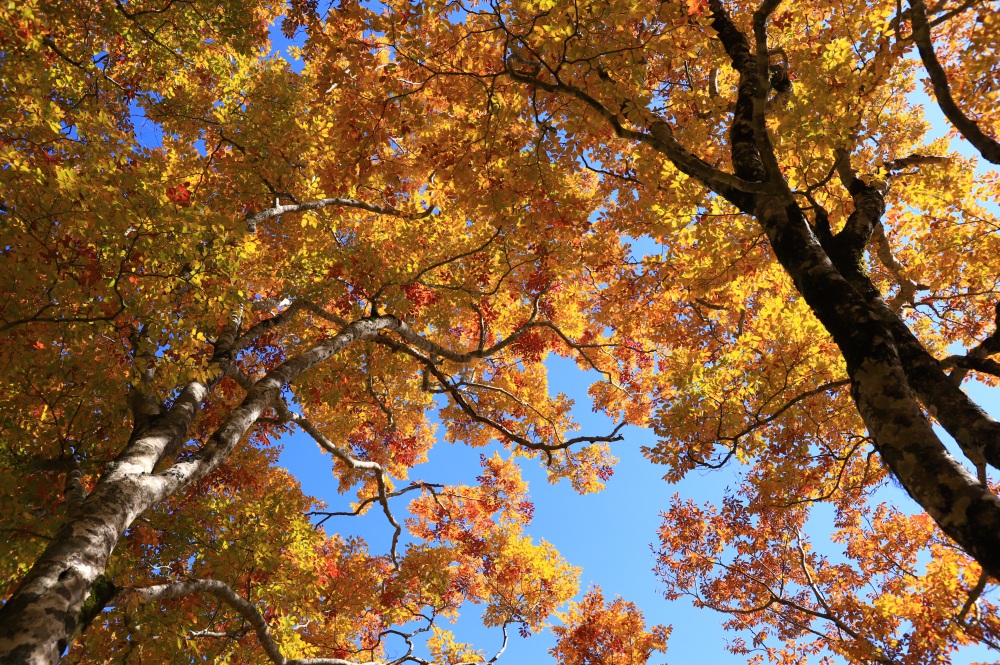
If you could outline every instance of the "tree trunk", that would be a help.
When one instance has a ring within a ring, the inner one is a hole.
[[[133,476],[100,486],[84,503],[77,514],[61,528],[11,597],[0,610],[0,661],[6,665],[39,665],[57,662],[66,649],[79,624],[84,603],[95,581],[104,571],[113,549],[130,524],[150,503],[151,491],[141,479]]]
[[[174,450],[184,439],[209,389],[197,381],[186,385],[171,407],[143,417],[136,409],[133,438],[103,475],[94,491],[63,526],[0,611],[0,662],[4,665],[39,665],[56,663],[68,647],[79,624],[84,604],[96,580],[103,574],[115,545],[139,514],[213,471],[228,455],[261,414],[278,399],[282,388],[306,371],[331,358],[357,339],[374,339],[381,330],[391,329],[406,335],[415,336],[399,319],[391,316],[375,316],[345,325],[338,334],[279,365],[252,386],[239,406],[232,410],[217,430],[197,452],[158,473],[152,473],[167,450]],[[225,353],[233,339],[216,343]]]

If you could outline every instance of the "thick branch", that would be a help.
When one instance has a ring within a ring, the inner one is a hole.
[[[243,400],[197,453],[153,475],[152,471],[159,454],[176,435],[183,438],[208,389],[197,381],[187,385],[169,410],[144,433],[129,444],[81,507],[77,516],[67,521],[36,561],[20,586],[0,610],[0,661],[17,652],[23,662],[56,663],[80,619],[81,608],[96,579],[103,574],[113,548],[140,513],[217,468],[266,408],[273,405],[283,387],[306,371],[335,355],[357,339],[370,339],[399,321],[393,317],[372,317],[345,326],[337,335],[282,363],[254,385]]]
[[[77,460],[73,458],[71,467],[66,476],[64,495],[67,506],[67,512],[71,517],[77,514],[84,501],[86,500],[88,493],[82,482],[83,478],[82,468]]]
[[[989,580],[989,576],[983,571],[980,575],[975,586],[969,592],[966,601],[956,617],[956,621],[960,624],[964,624],[966,618],[971,610],[976,604],[977,601],[984,591]]]
[[[947,164],[951,161],[949,157],[917,154],[913,154],[906,157],[889,161],[884,164],[885,169],[890,172],[897,172],[907,168],[914,167],[925,164]]]
[[[233,341],[233,351],[237,352],[247,347],[263,334],[286,324],[301,311],[307,311],[322,319],[341,327],[347,326],[348,322],[342,318],[325,310],[311,301],[299,297],[280,313],[262,320],[252,326],[244,333]]]
[[[373,340],[380,331],[397,327],[401,322],[393,316],[379,316],[358,320],[344,327],[334,336],[316,345],[298,356],[291,358],[269,372],[253,386],[240,405],[233,410],[204,446],[191,458],[181,461],[151,478],[158,501],[168,496],[178,489],[202,478],[214,469],[229,453],[243,435],[268,407],[274,406],[283,387],[304,373],[335,355],[357,340]]]
[[[791,193],[784,179],[769,136],[766,123],[767,98],[771,88],[772,72],[767,36],[767,22],[782,0],[765,0],[753,14],[753,27],[755,40],[757,80],[752,105],[753,109],[752,122],[761,160],[771,181],[783,184],[784,193],[791,199]],[[784,68],[778,68],[774,80],[781,85],[783,90],[790,93],[791,83]]]
[[[995,354],[1000,353],[1000,300],[995,305],[995,329],[993,333],[977,346],[969,350],[966,357],[976,359],[983,359]],[[955,364],[956,369],[952,371],[949,377],[954,384],[960,385],[967,375],[969,370],[974,368],[965,368],[957,362]]]
[[[720,0],[710,0],[711,24],[739,77],[737,96],[729,137],[734,170],[737,176],[752,181],[768,181],[769,173],[762,159],[755,123],[755,101],[760,91],[757,59],[751,51],[748,39],[734,23]],[[761,94],[766,95],[766,86]]]
[[[865,181],[858,177],[850,163],[850,153],[845,149],[841,149],[838,154],[836,168],[844,186],[852,196],[854,211],[850,214],[846,223],[827,248],[834,263],[844,276],[850,279],[855,274],[861,272],[860,264],[864,253],[875,230],[885,212],[885,188]]]
[[[841,151],[837,167],[845,187],[850,191],[856,207],[841,232],[823,244],[838,271],[869,304],[873,312],[890,332],[909,385],[927,409],[956,441],[983,478],[985,464],[1000,465],[1000,425],[949,380],[941,366],[884,300],[861,266],[862,254],[872,234],[881,224],[880,218],[885,209],[884,194],[881,188],[870,185],[857,176],[851,167],[847,151]]]
[[[932,37],[924,0],[911,0],[911,8],[912,36],[917,46],[925,68],[929,76],[934,93],[942,112],[960,133],[989,161],[995,164],[1000,164],[1000,143],[984,133],[976,122],[969,117],[960,109],[952,96],[947,74],[935,54]]]
[[[194,594],[210,594],[227,604],[252,626],[267,657],[276,665],[383,665],[378,662],[359,663],[338,658],[305,658],[289,660],[285,658],[272,636],[266,621],[254,605],[234,592],[228,585],[221,581],[210,579],[198,579],[142,588],[130,588],[122,591],[117,604],[134,603],[160,603],[164,601]]]
[[[205,383],[193,381],[185,385],[170,407],[166,408],[159,404],[145,386],[134,386],[130,388],[129,397],[134,420],[133,435],[129,443],[113,462],[113,468],[102,478],[102,482],[112,482],[131,474],[148,474],[165,458],[174,455],[185,440],[190,426],[210,391],[225,375],[231,365],[235,354],[232,347],[242,320],[241,313],[235,312],[224,326],[214,345],[214,351],[210,364],[215,370],[211,378]]]
[[[246,220],[247,228],[251,233],[255,231],[258,224],[268,219],[288,213],[295,213],[312,211],[330,207],[343,207],[359,209],[374,213],[410,219],[417,219],[426,217],[433,213],[434,208],[432,207],[421,213],[412,214],[403,212],[393,207],[387,206],[382,206],[352,199],[336,198],[326,198],[308,202],[283,205],[276,205],[272,207],[248,216]]]
[[[912,334],[885,305],[858,292],[831,262],[810,229],[800,209],[774,197],[761,197],[756,216],[766,231],[776,255],[815,314],[830,333],[844,357],[852,385],[852,394],[881,457],[911,495],[947,533],[992,575],[1000,575],[1000,500],[951,457],[923,414],[910,387],[922,387],[902,369],[914,370],[913,363],[901,359],[904,349],[898,349],[897,328],[882,317],[882,306],[908,336]],[[944,375],[934,360],[939,375]]]
[[[980,480],[984,479],[985,463],[1000,469],[1000,423],[995,420],[961,390],[955,381],[944,373],[944,369],[882,298],[878,290],[866,275],[858,274],[851,280],[854,287],[871,305],[875,313],[888,329],[901,361],[907,382],[921,402],[955,440],[968,458],[978,468]],[[978,362],[970,352],[971,362]]]
[[[677,169],[718,193],[738,208],[746,212],[752,209],[752,197],[749,193],[765,191],[766,187],[743,176],[722,172],[689,152],[674,139],[668,124],[662,120],[655,120],[649,124],[649,133],[628,129],[616,114],[596,99],[578,87],[559,81],[551,83],[517,70],[508,59],[507,72],[513,79],[555,94],[566,94],[582,102],[593,110],[609,124],[617,136],[649,145],[669,159]]]
[[[964,371],[971,370],[988,374],[1000,378],[1000,362],[987,358],[979,358],[971,356],[957,356],[951,356],[942,361],[942,366],[947,367],[954,367]]]
[[[130,442],[113,462],[110,469],[101,480],[102,483],[113,483],[129,475],[141,475],[151,473],[168,449],[175,448],[185,440],[189,428],[209,392],[209,386],[199,381],[193,381],[184,386],[177,398],[166,412],[154,417],[146,424],[139,421]]]

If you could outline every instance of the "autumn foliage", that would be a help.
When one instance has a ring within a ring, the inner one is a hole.
[[[997,92],[1000,12],[993,1],[791,3],[504,0],[493,4],[203,1],[24,2],[0,8],[0,464],[1,661],[18,662],[441,663],[494,663],[502,657],[453,633],[446,623],[478,604],[483,624],[506,638],[553,629],[552,658],[564,665],[643,665],[665,650],[670,628],[646,625],[639,607],[595,588],[579,596],[580,571],[530,528],[534,507],[519,465],[532,461],[581,494],[600,491],[611,479],[626,425],[651,428],[659,440],[643,452],[671,484],[716,469],[737,479],[716,504],[700,504],[658,485],[648,495],[664,509],[654,565],[667,600],[723,613],[732,651],[756,662],[946,663],[960,648],[1000,649],[1000,616],[993,591],[1000,571],[1000,425],[969,397],[972,378],[984,391],[1000,382],[1000,197]],[[327,455],[343,505],[321,505],[278,463],[279,448],[309,439]],[[571,399],[548,389],[553,356],[574,361],[597,409],[617,423],[611,432],[577,431]],[[480,476],[445,485],[419,470],[434,445],[483,447]],[[391,543],[382,551],[337,531],[346,519],[368,512],[382,516]],[[272,50],[278,24],[296,43],[287,59]],[[928,123],[929,108],[940,108],[948,122]]]
[[[552,628],[558,642],[551,653],[562,665],[590,665],[599,663],[609,665],[625,665],[648,662],[654,651],[665,652],[670,629],[662,626],[654,626],[647,632],[642,613],[635,605],[620,598],[606,602],[602,590],[598,587],[589,590],[580,602],[571,604],[566,613],[559,615],[563,625]]]

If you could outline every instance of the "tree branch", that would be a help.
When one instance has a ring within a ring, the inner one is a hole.
[[[994,332],[966,354],[966,358],[980,359],[984,359],[991,355],[1000,353],[1000,300],[995,305],[995,327]],[[967,368],[963,368],[957,361],[955,364],[956,369],[952,371],[949,377],[954,384],[960,385],[968,373],[968,369],[976,369],[971,367]]]
[[[513,79],[553,93],[564,93],[582,102],[593,110],[609,124],[617,136],[649,145],[665,156],[682,172],[692,177],[719,194],[745,212],[749,212],[752,207],[750,193],[766,191],[766,186],[761,183],[721,171],[687,151],[676,141],[668,124],[661,119],[654,119],[649,125],[649,133],[628,129],[620,120],[617,115],[592,96],[576,86],[562,82],[557,78],[553,84],[515,69],[509,57],[506,62],[507,72]],[[639,118],[631,120],[634,124]]]
[[[283,388],[303,373],[324,362],[344,349],[354,341],[375,339],[382,330],[394,328],[400,321],[393,316],[377,316],[359,320],[345,326],[334,336],[316,345],[299,355],[289,359],[270,371],[249,390],[242,403],[231,411],[225,420],[204,445],[190,458],[176,462],[169,468],[149,478],[151,485],[151,500],[158,501],[169,496],[178,489],[202,478],[218,466],[245,433],[268,407],[274,406]]]
[[[947,74],[937,57],[934,50],[932,36],[924,0],[911,0],[911,10],[912,36],[916,44],[939,106],[944,114],[965,139],[976,148],[985,159],[995,164],[1000,164],[1000,143],[984,133],[976,122],[969,117],[960,109],[952,96]]]
[[[352,199],[338,198],[325,198],[309,202],[281,205],[277,204],[272,207],[248,216],[246,220],[247,228],[251,233],[255,232],[257,225],[266,220],[283,214],[312,211],[330,207],[343,207],[359,209],[374,213],[409,219],[419,219],[427,217],[434,213],[434,205],[420,213],[405,213],[393,207],[387,206],[382,206]]]
[[[850,162],[850,152],[842,147],[838,152],[836,167],[843,184],[852,197],[854,208],[840,232],[833,237],[833,241],[827,248],[835,265],[847,279],[852,280],[855,274],[860,272],[860,264],[862,256],[870,241],[871,237],[885,212],[885,194],[887,190],[883,183],[870,184],[858,177]]]
[[[316,526],[322,525],[325,521],[333,517],[351,517],[360,515],[365,508],[372,503],[377,502],[381,502],[382,496],[378,495],[361,500],[352,511],[311,511],[305,514],[308,516],[323,516],[323,518],[316,523]],[[422,482],[414,482],[406,487],[390,492],[386,492],[383,496],[387,499],[397,497],[416,490],[427,490],[434,494],[436,489],[441,489],[445,485]]]
[[[290,660],[284,657],[272,636],[269,627],[261,614],[254,605],[236,593],[226,583],[213,579],[197,579],[142,588],[129,588],[120,590],[116,605],[120,606],[130,602],[139,604],[156,603],[185,596],[197,594],[210,594],[227,604],[252,626],[266,655],[274,665],[384,665],[377,661],[362,663],[336,658],[303,658]]]
[[[772,78],[784,94],[791,93],[791,83],[785,67],[777,67],[773,77],[767,38],[767,21],[780,4],[782,0],[765,0],[753,14],[753,28],[755,40],[757,80],[752,103],[753,110],[752,122],[761,160],[771,182],[778,183],[782,186],[782,193],[791,199],[792,195],[783,176],[770,139],[766,123],[767,99],[771,88]]]
[[[457,385],[448,378],[431,358],[408,346],[382,336],[376,341],[405,354],[423,363],[426,369],[439,383],[464,413],[474,421],[490,427],[512,442],[526,448],[545,452],[549,464],[553,460],[552,453],[580,443],[612,442],[622,440],[619,431],[626,423],[619,423],[610,435],[602,436],[580,436],[550,444],[533,441],[513,431],[503,424],[482,414],[466,400],[464,395]]]
[[[325,450],[352,469],[365,470],[373,472],[377,484],[378,492],[377,500],[381,504],[384,514],[394,530],[391,542],[390,555],[395,567],[398,568],[397,549],[398,541],[402,531],[401,526],[392,514],[388,501],[388,494],[385,479],[385,472],[381,465],[374,462],[356,459],[346,451],[337,446],[331,441],[310,421],[302,415],[292,412],[282,400],[277,403],[278,412],[284,418],[296,424],[308,434]]]
[[[801,393],[790,399],[771,414],[763,418],[755,418],[754,422],[735,435],[720,438],[724,440],[736,442],[741,438],[752,432],[760,427],[769,423],[775,420],[785,412],[796,404],[806,399],[850,384],[850,379],[842,379],[844,380],[831,381]]]
[[[763,160],[756,130],[755,115],[756,100],[760,89],[759,81],[758,60],[751,51],[748,40],[731,19],[721,0],[710,0],[711,25],[738,75],[737,99],[729,134],[733,167],[737,176],[750,181],[765,182],[772,175]],[[762,57],[767,57],[766,50]],[[767,95],[765,86],[763,94]]]
[[[823,244],[838,271],[873,308],[873,312],[890,332],[909,386],[919,400],[957,442],[965,455],[976,468],[981,482],[985,479],[985,464],[1000,468],[1000,425],[948,379],[939,363],[888,305],[861,266],[862,254],[885,211],[885,201],[882,189],[864,182],[852,169],[847,150],[841,150],[837,167],[844,185],[852,195],[856,207],[841,232]]]
[[[71,468],[67,471],[66,476],[64,494],[68,513],[71,517],[77,514],[84,501],[86,500],[88,493],[82,482],[83,476],[83,472],[78,460],[74,457],[71,462]]]
[[[987,358],[979,358],[972,356],[964,356],[954,355],[942,360],[942,367],[954,367],[966,374],[970,370],[992,375],[996,377],[1000,378],[1000,362]]]
[[[879,260],[892,276],[899,286],[899,290],[887,304],[893,312],[898,312],[904,304],[912,303],[914,294],[919,290],[926,289],[926,287],[911,280],[903,274],[904,268],[897,260],[894,255],[885,232],[884,226],[880,220],[875,226],[872,237],[876,245],[876,253]]]

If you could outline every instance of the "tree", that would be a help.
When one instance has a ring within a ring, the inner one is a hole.
[[[569,403],[546,390],[544,356],[560,352],[595,372],[594,403],[620,422],[652,426],[663,440],[646,454],[674,481],[695,469],[741,463],[743,483],[718,509],[677,499],[664,517],[658,570],[671,598],[689,594],[755,637],[731,648],[783,663],[825,650],[859,662],[938,662],[960,644],[997,644],[997,612],[984,594],[1000,571],[1000,503],[989,470],[1000,465],[1000,428],[960,387],[967,375],[995,383],[998,367],[996,175],[926,134],[923,110],[912,94],[921,71],[949,121],[989,162],[997,159],[993,89],[997,21],[990,2],[784,5],[691,0],[681,3],[339,4],[323,17],[314,3],[291,3],[284,26],[305,31],[301,73],[260,51],[280,8],[242,3],[24,4],[4,12],[2,225],[5,280],[3,368],[4,525],[13,555],[2,560],[12,593],[0,612],[0,654],[16,663],[99,657],[198,658],[341,664],[383,659],[390,634],[408,643],[425,631],[433,659],[451,663],[486,660],[435,624],[467,601],[488,603],[486,623],[535,631],[576,591],[573,570],[551,547],[523,535],[532,510],[512,460],[486,457],[476,485],[447,488],[407,477],[434,441],[427,417],[440,393],[446,439],[479,446],[495,438],[586,493],[607,479],[617,436],[570,436]],[[381,509],[396,537],[387,553],[312,529],[308,513],[321,512],[275,464],[271,440],[295,426],[330,453],[341,490],[358,492],[353,512]],[[566,613],[553,656],[565,663],[633,661],[663,647],[666,629],[644,629],[638,609],[594,591]],[[832,505],[843,558],[817,552],[805,525],[820,503]],[[880,500],[886,482],[898,482],[925,512],[908,515]],[[418,541],[399,550],[398,496],[412,497],[406,528]],[[164,132],[159,148],[142,142],[134,124],[140,112]],[[636,260],[622,241],[649,236],[661,253]],[[159,638],[180,617],[179,646]],[[931,423],[956,439],[957,461]]]
[[[405,480],[434,440],[427,416],[437,394],[448,396],[446,437],[478,446],[498,436],[524,456],[544,456],[554,478],[568,478],[581,492],[598,489],[610,465],[609,436],[573,437],[566,399],[546,393],[543,357],[552,349],[587,362],[604,348],[604,333],[584,316],[598,272],[588,274],[587,265],[622,258],[623,247],[577,234],[593,206],[589,180],[549,171],[505,142],[518,128],[484,139],[467,129],[491,131],[487,117],[459,121],[461,132],[437,121],[450,99],[385,102],[386,54],[373,48],[356,17],[328,25],[327,43],[341,51],[295,75],[282,59],[260,57],[275,12],[262,4],[20,5],[5,16],[3,235],[5,283],[15,285],[4,300],[4,530],[14,550],[3,562],[10,596],[0,613],[0,652],[5,662],[54,662],[76,640],[70,659],[93,656],[169,661],[177,645],[159,638],[158,607],[165,602],[202,628],[183,637],[222,640],[204,653],[245,661],[319,655],[328,663],[380,659],[383,639],[406,624],[423,633],[467,601],[487,603],[486,622],[534,631],[575,589],[576,572],[553,549],[522,534],[532,511],[513,463],[484,457],[482,475],[472,486],[448,487]],[[307,513],[318,509],[276,463],[272,439],[293,427],[302,429],[330,454],[342,491],[357,491],[354,513],[381,509],[395,534],[391,552],[369,554],[364,543],[314,531]],[[393,505],[412,497],[410,529],[423,543],[396,550],[402,527]],[[135,124],[144,115],[163,131],[162,147],[143,145]],[[540,176],[514,190],[486,186],[527,169]],[[466,158],[445,175],[448,151]],[[229,605],[222,618],[203,596]],[[421,139],[402,145],[393,138],[410,133]],[[244,655],[233,645],[254,642]]]

